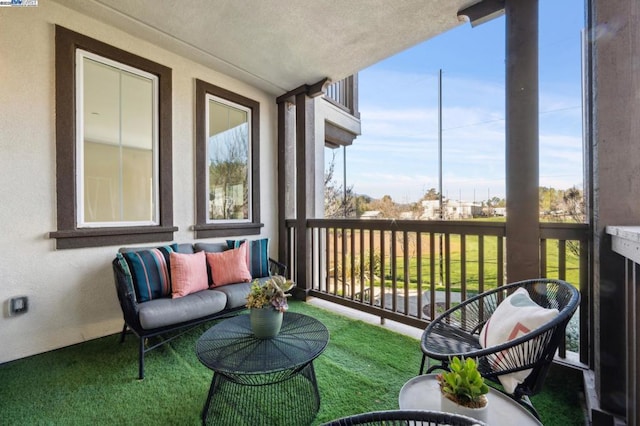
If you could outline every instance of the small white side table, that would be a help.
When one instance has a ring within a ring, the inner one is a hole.
[[[440,390],[435,374],[428,374],[415,377],[411,379],[403,385],[399,395],[399,408],[406,410],[433,410],[440,411]],[[516,425],[520,426],[533,425],[543,425],[528,410],[497,390],[491,388],[487,396],[489,403],[489,408],[487,424],[493,426],[507,426]]]

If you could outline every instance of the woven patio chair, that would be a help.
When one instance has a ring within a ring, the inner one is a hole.
[[[414,425],[427,426],[445,425],[458,426],[483,426],[487,424],[475,419],[460,415],[435,411],[421,410],[390,410],[386,411],[371,412],[349,416],[323,424],[326,426],[372,425],[398,426]]]
[[[540,392],[556,351],[563,338],[567,324],[579,305],[580,299],[579,291],[572,285],[564,281],[548,279],[533,279],[505,285],[477,295],[447,310],[427,326],[421,338],[421,348],[423,353],[420,374],[423,374],[427,358],[437,361],[426,372],[430,373],[437,369],[448,370],[450,360],[455,356],[476,359],[481,375],[493,382],[499,383],[499,377],[525,370],[532,370],[523,382],[517,385],[512,393],[505,392],[500,385],[496,387],[525,407],[539,419],[538,413],[527,398]],[[483,348],[478,340],[482,328],[503,300],[519,288],[524,288],[534,302],[544,308],[555,308],[560,312],[555,318],[528,333],[512,339],[500,344]]]

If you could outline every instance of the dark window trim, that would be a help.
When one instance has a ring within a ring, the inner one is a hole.
[[[172,70],[167,67],[57,25],[55,26],[56,141],[57,231],[49,233],[50,237],[56,239],[56,247],[62,249],[164,241],[172,241],[174,232],[179,229],[173,226],[172,171]],[[82,49],[131,66],[158,76],[159,84],[159,225],[112,228],[77,228],[76,189],[76,148],[75,127],[76,123],[75,106],[76,85],[75,72],[75,54],[77,49]]]
[[[253,100],[201,80],[196,79],[196,95],[195,100],[196,124],[196,222],[194,229],[196,238],[226,237],[244,235],[260,235],[260,229],[264,226],[260,221],[260,175],[259,160],[260,132],[259,103]],[[226,222],[218,224],[207,223],[207,202],[208,192],[206,185],[206,94],[218,97],[248,108],[252,110],[251,119],[251,200],[252,222]]]

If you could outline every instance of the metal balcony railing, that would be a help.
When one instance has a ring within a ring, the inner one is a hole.
[[[304,255],[311,259],[311,271],[307,271],[309,295],[321,298],[387,319],[422,328],[433,318],[445,310],[476,294],[505,284],[505,258],[506,226],[504,222],[456,221],[410,221],[335,219],[309,219],[303,224],[309,234],[309,254],[301,247],[295,247],[295,233],[302,231],[295,220],[287,221],[289,264],[295,277],[296,256]],[[566,344],[559,350],[559,356],[565,359],[568,350],[572,355],[567,362],[589,364],[589,338],[588,317],[591,291],[588,276],[588,224],[574,224],[542,223],[540,227],[541,276],[562,279],[574,284],[582,293],[581,306],[567,329]]]
[[[357,74],[356,74],[330,84],[326,89],[325,98],[326,99],[335,105],[345,110],[355,117],[359,117],[358,105],[357,104],[358,99],[357,86]]]

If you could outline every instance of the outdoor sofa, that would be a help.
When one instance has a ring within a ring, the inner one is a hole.
[[[207,321],[234,315],[245,309],[246,297],[255,278],[264,283],[272,274],[286,275],[286,266],[268,257],[268,238],[250,241],[232,240],[219,243],[174,244],[152,248],[147,247],[121,248],[112,263],[117,293],[124,319],[120,342],[124,342],[128,330],[139,338],[139,379],[144,379],[144,357],[146,353],[172,340],[197,325]],[[158,341],[152,344],[148,343],[148,338],[157,337]],[[242,256],[242,263],[237,259]]]

